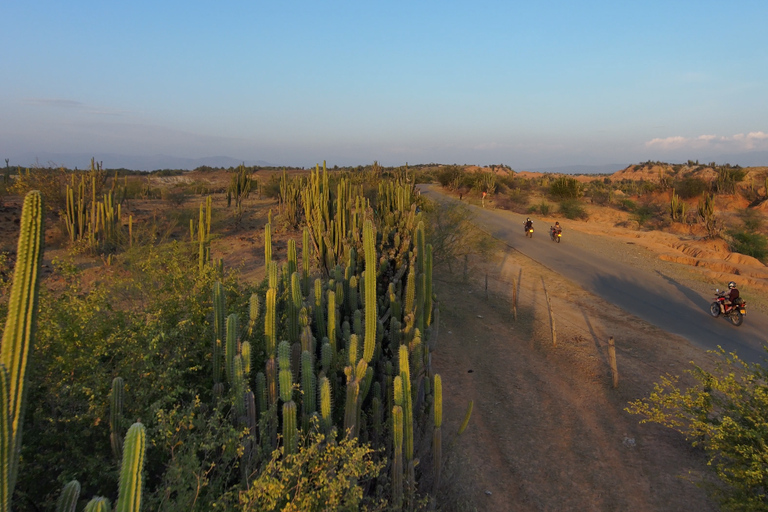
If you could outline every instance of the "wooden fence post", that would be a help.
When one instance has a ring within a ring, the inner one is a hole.
[[[556,330],[554,317],[552,311],[551,303],[546,287],[543,277],[541,278],[547,304],[550,322],[552,338],[553,346],[556,346]]]
[[[612,387],[617,389],[618,385],[619,377],[617,366],[615,346],[614,338],[610,336],[609,341],[609,361],[611,369],[612,375]]]

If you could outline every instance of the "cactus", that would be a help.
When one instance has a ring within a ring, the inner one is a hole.
[[[109,499],[104,497],[94,497],[89,501],[85,507],[83,512],[111,512],[111,505]]]
[[[227,317],[226,328],[226,341],[225,350],[226,372],[227,380],[230,385],[234,385],[234,369],[235,359],[238,354],[237,347],[239,324],[239,319],[238,315],[233,313]]]
[[[327,304],[328,312],[328,321],[327,325],[328,333],[328,338],[334,353],[336,352],[336,347],[337,335],[336,328],[337,324],[336,311],[336,300],[334,291],[329,291]]]
[[[347,295],[348,307],[348,311],[353,312],[357,310],[359,301],[358,298],[358,281],[356,276],[352,275],[349,280],[349,289]]]
[[[124,380],[120,377],[114,377],[112,384],[112,388],[110,402],[110,437],[113,454],[118,462],[122,453],[122,439],[123,435],[121,426],[123,414],[124,392]]]
[[[268,264],[272,262],[272,246],[271,227],[271,223],[267,223],[264,228],[265,253],[265,264]]]
[[[358,335],[352,334],[349,339],[349,344],[347,348],[348,354],[348,363],[353,367],[357,364],[358,360]]]
[[[364,244],[366,269],[365,274],[365,334],[364,353],[363,357],[365,361],[370,363],[373,357],[375,347],[376,335],[376,331],[378,318],[376,297],[377,293],[376,288],[376,265],[377,261],[375,247],[375,236],[372,223],[367,220],[364,227]]]
[[[251,371],[252,359],[252,351],[250,342],[246,341],[241,344],[240,351],[240,355],[242,359],[243,369],[244,376],[247,382],[249,379]]]
[[[399,356],[399,374],[402,381],[403,407],[403,415],[405,459],[409,464],[413,459],[413,418],[412,399],[411,384],[409,364],[409,353],[407,345],[400,345]]]
[[[317,409],[316,405],[317,395],[316,377],[314,371],[312,356],[308,351],[303,351],[301,359],[301,369],[303,400],[302,413],[305,430],[307,430],[309,418]]]
[[[297,427],[296,420],[297,414],[295,402],[289,401],[283,404],[283,430],[284,450],[285,454],[291,454],[296,451],[297,439]]]
[[[214,333],[213,342],[213,355],[212,359],[213,369],[213,377],[214,383],[221,382],[221,373],[223,361],[222,352],[222,344],[224,343],[226,334],[225,327],[225,319],[226,305],[223,284],[217,280],[213,286]]]
[[[310,290],[309,288],[310,284],[310,254],[311,250],[310,245],[310,237],[308,228],[304,227],[302,235],[302,288],[304,296],[309,296]]]
[[[362,320],[362,314],[360,310],[356,310],[353,315],[352,330],[353,332],[362,338],[364,336],[364,332]]]
[[[141,504],[142,484],[142,474],[145,456],[146,440],[145,427],[138,422],[132,425],[126,434],[119,483],[119,492],[115,512],[139,512]]]
[[[403,476],[404,472],[403,461],[403,431],[404,427],[403,410],[401,406],[395,405],[392,410],[393,451],[392,472],[392,505],[395,510],[399,510],[402,508],[403,486]]]
[[[346,387],[345,418],[344,423],[344,427],[346,434],[349,438],[353,438],[357,437],[357,423],[359,388],[359,382],[352,374],[352,367],[347,367],[346,369],[348,381]]]
[[[249,302],[249,316],[248,335],[250,338],[253,334],[253,330],[257,323],[260,312],[260,301],[259,297],[256,293],[252,293]]]
[[[267,360],[266,367],[266,374],[267,390],[269,404],[276,404],[279,395],[278,390],[278,364],[274,357],[272,357]]]
[[[283,402],[291,401],[292,397],[293,387],[293,375],[290,369],[281,369],[279,373],[280,393],[280,397]]]
[[[258,415],[259,417],[266,412],[269,404],[268,397],[267,387],[266,382],[266,377],[264,373],[258,372],[255,379],[256,385],[256,391],[255,396],[257,401]]]
[[[4,381],[0,395],[0,408],[3,418],[0,424],[3,428],[0,434],[0,454],[4,456],[0,463],[3,467],[4,477],[0,483],[0,507],[10,507],[10,498],[15,486],[21,442],[26,392],[26,370],[34,339],[36,320],[40,269],[44,239],[42,199],[39,192],[33,190],[25,197],[20,224],[20,231],[17,250],[17,259],[8,304],[8,311],[0,349],[0,366],[4,367],[2,380]]]
[[[321,377],[320,380],[319,390],[320,398],[320,418],[322,427],[324,432],[329,433],[333,424],[333,419],[331,416],[331,411],[333,411],[333,404],[331,394],[331,383],[328,379],[328,377]]]
[[[269,288],[266,295],[265,331],[265,336],[266,350],[268,357],[274,357],[277,344],[276,300],[276,288]]]
[[[716,236],[718,232],[716,220],[714,216],[714,196],[710,194],[706,194],[703,198],[699,200],[697,211],[699,216],[704,222],[709,236],[712,237]]]
[[[288,251],[287,255],[288,261],[288,272],[291,276],[298,271],[298,259],[296,243],[295,239],[289,239],[288,244]]]
[[[57,501],[56,512],[75,512],[81,489],[80,483],[76,480],[72,480],[65,485],[59,498]]]
[[[243,366],[242,357],[236,354],[233,358],[232,380],[231,383],[234,390],[236,411],[239,419],[245,416],[245,406],[244,397],[246,389],[246,382],[243,370]]]
[[[439,487],[441,474],[442,462],[442,439],[441,435],[442,417],[442,384],[440,374],[434,375],[434,421],[433,444],[433,458],[434,484],[433,493],[436,494]]]
[[[326,337],[327,333],[325,321],[325,316],[323,308],[323,285],[321,279],[317,278],[314,283],[314,306],[313,310],[314,312],[315,328],[319,339]]]
[[[288,338],[292,343],[300,341],[299,317],[299,311],[301,310],[303,298],[302,297],[300,285],[300,278],[297,272],[293,272],[291,275],[291,297],[288,303]]]
[[[406,288],[406,293],[404,309],[403,313],[407,315],[408,314],[414,312],[415,303],[416,279],[415,268],[411,266],[408,274]]]

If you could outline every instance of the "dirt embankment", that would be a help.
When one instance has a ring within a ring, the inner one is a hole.
[[[456,430],[471,399],[475,406],[468,430],[454,443],[446,470],[441,505],[444,510],[520,511],[651,510],[714,510],[718,509],[691,480],[709,475],[702,451],[691,448],[679,434],[655,425],[639,425],[639,418],[626,413],[627,402],[647,395],[663,373],[682,374],[692,360],[707,366],[710,357],[680,338],[668,334],[591,295],[520,254],[509,251],[487,266],[489,291],[485,292],[485,275],[473,275],[468,283],[450,279],[437,281],[441,310],[440,340],[434,356],[434,371],[442,375],[445,396],[445,440]],[[620,384],[613,390],[606,349],[610,335],[616,339]],[[557,344],[553,345],[542,279],[546,282],[554,310]],[[520,283],[516,321],[512,311],[512,281]]]

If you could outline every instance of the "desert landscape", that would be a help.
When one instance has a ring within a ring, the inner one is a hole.
[[[433,291],[439,322],[429,328],[426,376],[443,378],[442,475],[437,478],[432,458],[434,410],[429,413],[430,391],[414,395],[426,412],[413,434],[416,480],[407,507],[446,510],[719,510],[718,490],[727,489],[708,464],[714,454],[703,446],[692,446],[684,434],[655,423],[640,423],[644,416],[630,412],[630,403],[647,398],[664,375],[679,377],[681,386],[695,386],[694,365],[713,372],[722,358],[633,315],[484,232],[466,206],[529,214],[543,224],[561,220],[567,231],[558,250],[568,250],[569,234],[576,230],[606,240],[600,251],[618,260],[635,260],[647,272],[662,271],[695,292],[706,293],[735,279],[754,314],[765,314],[768,273],[760,258],[760,238],[749,239],[753,257],[736,251],[740,232],[764,238],[765,168],[747,168],[728,192],[717,190],[717,170],[706,166],[640,165],[609,176],[578,176],[519,173],[504,169],[443,166],[390,169],[373,166],[353,171],[340,169],[333,178],[369,184],[360,190],[383,206],[382,190],[370,185],[405,178],[414,194],[412,213],[424,223],[425,242],[436,248]],[[206,299],[192,317],[177,309],[187,300],[211,295],[207,290],[189,291],[188,299],[160,298],[168,285],[177,294],[198,271],[198,248],[205,244],[204,259],[231,290],[241,290],[232,305],[247,319],[249,289],[260,295],[267,290],[267,245],[275,262],[291,262],[302,242],[303,210],[292,218],[290,183],[309,185],[308,170],[206,170],[103,178],[104,190],[115,192],[122,210],[117,230],[126,237],[98,251],[70,240],[63,210],[48,210],[41,276],[45,303],[85,309],[40,313],[44,321],[36,366],[31,372],[33,407],[27,415],[15,509],[51,507],[62,494],[57,487],[74,478],[82,481],[82,500],[98,492],[111,493],[117,474],[88,470],[92,464],[110,465],[109,378],[117,369],[144,372],[109,352],[126,341],[108,325],[143,310],[150,329],[164,314],[156,306],[175,313],[154,337],[210,335],[212,303]],[[208,415],[183,388],[204,377],[212,363],[208,341],[188,355],[164,354],[190,366],[178,375],[185,383],[166,403],[153,408],[155,420],[145,417],[151,432],[145,499],[152,509],[196,508],[207,502],[245,509],[255,506],[253,487],[232,475],[212,474],[215,449],[203,461],[196,485],[190,486],[182,471],[194,471],[194,462],[173,456],[169,420],[183,402],[191,417]],[[23,199],[17,181],[2,198],[2,314],[6,315]],[[365,508],[391,507],[392,466],[385,455],[379,478],[365,485]],[[93,460],[76,437],[57,455],[58,436],[86,432],[100,446]],[[672,198],[700,185],[699,179],[708,187],[688,198],[681,217],[672,219]],[[196,443],[193,432],[236,435],[221,424],[210,431],[198,424],[175,442]],[[458,207],[430,200],[419,190],[430,182]],[[712,196],[716,235],[696,206]],[[240,208],[232,200],[243,177],[253,180]],[[88,380],[78,367],[91,358],[100,361],[94,370],[101,380]],[[133,400],[158,395],[135,383],[127,388]],[[197,233],[211,210],[211,236],[200,243]],[[25,184],[39,188],[56,173],[48,169]],[[150,263],[164,268],[171,282],[139,268]],[[134,280],[138,274],[156,284],[158,297]],[[180,250],[188,268],[166,267]],[[87,323],[74,329],[63,324],[86,313]],[[310,275],[322,276],[322,261],[311,259]],[[362,439],[372,441],[376,431],[364,420]],[[108,347],[89,346],[93,336],[107,336]],[[609,340],[614,340],[618,374],[612,371]],[[264,357],[264,340],[253,339],[257,360]],[[70,171],[47,192],[64,190]],[[576,191],[574,197],[558,196],[559,186]],[[257,312],[255,329],[262,332],[264,319]],[[145,335],[131,330],[137,348]],[[64,362],[74,351],[85,351],[72,362]],[[78,462],[73,466],[63,455],[68,452]],[[338,398],[334,406],[343,411],[344,399]],[[174,376],[157,381],[169,385]]]

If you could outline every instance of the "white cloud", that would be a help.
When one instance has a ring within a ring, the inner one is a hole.
[[[723,136],[708,134],[692,137],[674,136],[663,138],[655,138],[645,143],[645,146],[649,148],[658,148],[664,150],[687,149],[712,149],[736,151],[745,151],[761,149],[768,149],[768,133],[757,131],[758,132],[740,133],[729,136]]]

